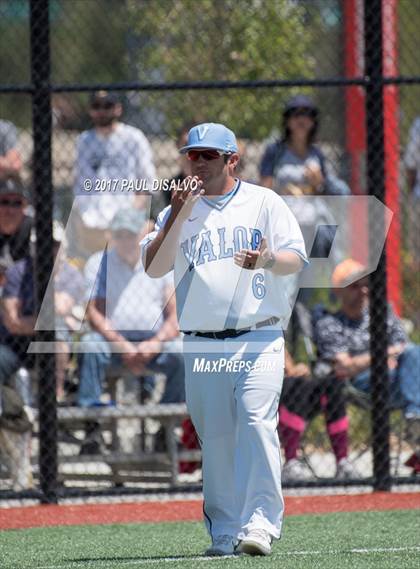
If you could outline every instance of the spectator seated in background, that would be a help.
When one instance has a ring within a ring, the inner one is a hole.
[[[147,370],[164,373],[167,379],[160,403],[179,403],[185,401],[183,360],[181,354],[165,352],[165,343],[177,338],[179,334],[175,308],[175,301],[171,277],[152,279],[145,273],[140,257],[140,240],[149,229],[143,212],[133,209],[126,209],[118,211],[111,224],[113,246],[103,254],[87,310],[87,316],[94,331],[82,337],[85,347],[79,358],[79,381],[78,404],[82,406],[93,406],[101,403],[106,370],[111,366],[124,366],[135,375],[141,375]],[[86,272],[92,276],[92,267],[98,267],[98,253],[86,263]],[[94,343],[94,351],[89,352],[89,343]],[[91,285],[95,281],[89,276]]]
[[[25,188],[19,181],[11,179],[4,180],[0,179],[0,287],[4,285],[5,273],[8,268],[16,261],[30,255],[30,244],[31,232],[33,224],[32,218],[25,214],[25,209],[28,204],[28,194]]]
[[[323,153],[315,144],[319,123],[319,110],[309,97],[298,95],[287,102],[283,112],[283,135],[282,139],[268,145],[264,153],[260,167],[261,186],[269,187],[283,195],[295,195],[293,196],[320,194],[329,195],[345,195],[350,193],[348,186],[333,175],[325,157]]]
[[[298,95],[287,102],[283,112],[283,138],[267,146],[260,165],[260,185],[271,188],[280,195],[296,197],[318,195],[348,195],[350,191],[347,185],[332,174],[331,170],[323,153],[315,144],[319,123],[319,110],[309,98],[303,95]],[[323,201],[316,201],[287,200],[288,204],[297,218],[306,242],[313,231],[314,223],[329,225],[335,223],[327,207]],[[325,227],[319,234],[311,250],[308,246],[307,251],[313,257],[323,257],[328,256],[335,230]]]
[[[314,378],[309,367],[303,363],[296,363],[286,349],[285,354],[285,374],[279,409],[279,433],[285,456],[285,463],[282,470],[282,481],[297,480],[303,480],[309,477],[308,467],[298,456],[302,437],[308,423],[320,413],[324,413],[329,437],[336,462],[336,479],[358,478],[359,476],[348,458],[348,434],[349,422],[347,417],[344,390],[344,384],[331,377]]]
[[[260,182],[262,186],[270,187],[277,193],[282,195],[295,216],[301,229],[309,258],[326,258],[330,256],[338,262],[344,243],[336,239],[332,248],[337,226],[341,222],[336,211],[332,216],[331,205],[321,197],[331,195],[349,195],[350,190],[347,184],[333,175],[331,166],[316,142],[320,118],[319,110],[312,100],[304,95],[297,95],[286,103],[283,112],[282,138],[267,146],[260,165]],[[303,272],[288,279],[292,288],[290,296],[294,295],[293,288],[298,295],[297,299],[305,305],[309,305],[314,292],[313,289],[299,287],[305,274]],[[296,315],[294,310],[288,332],[288,340],[293,354],[295,350],[297,331]],[[314,227],[319,226],[316,232],[314,241]],[[308,199],[316,195],[318,199]]]
[[[33,368],[33,356],[27,350],[34,334],[36,321],[34,299],[34,285],[33,262],[29,255],[9,267],[5,274],[5,282],[3,287],[1,304],[2,314],[0,321],[0,385],[8,386],[22,396],[24,414],[17,418],[16,424],[9,418],[6,428],[2,427],[0,444],[10,461],[12,478],[15,489],[31,488],[32,478],[30,459],[31,435],[27,423],[32,414],[31,407],[30,385],[19,385],[18,382],[30,378],[25,370]],[[56,362],[57,398],[62,397],[65,372],[68,364],[68,350],[69,331],[65,324],[68,320],[71,308],[81,293],[78,287],[83,286],[84,282],[78,271],[59,258],[54,270],[55,300],[57,313],[56,336],[58,346]],[[14,395],[14,406],[19,403],[19,395]],[[54,245],[56,255],[60,244],[55,240]]]
[[[26,352],[35,332],[34,273],[33,260],[29,255],[11,266],[6,272],[2,298],[2,321],[0,321],[0,383],[8,382],[19,367],[32,367],[33,357]],[[58,351],[56,361],[57,393],[58,400],[62,398],[65,373],[68,365],[69,353],[68,343],[70,339],[71,311],[75,303],[80,302],[84,292],[84,281],[79,271],[67,263],[61,255],[57,257],[60,246],[59,240],[54,240],[53,246],[56,257],[54,272],[54,277],[56,312],[56,337],[58,344]],[[55,239],[62,238],[56,235]]]
[[[89,115],[93,124],[93,128],[82,133],[78,138],[74,192],[75,196],[75,209],[72,213],[73,224],[71,228],[74,234],[70,244],[75,250],[70,251],[72,255],[87,258],[91,253],[103,249],[106,244],[109,225],[118,209],[133,207],[142,209],[146,206],[147,192],[124,188],[122,182],[142,183],[150,189],[156,176],[151,147],[147,139],[141,130],[120,121],[123,109],[118,97],[113,93],[105,91],[96,91],[91,97]],[[94,191],[98,184],[102,191]],[[86,179],[91,186],[87,188]]]
[[[332,375],[337,381],[350,380],[353,386],[364,393],[370,393],[370,369],[369,294],[367,278],[363,277],[364,267],[359,263],[351,259],[347,259],[336,267],[332,276],[332,286],[341,306],[336,313],[323,316],[315,324],[314,337],[320,359],[330,363],[332,367]],[[414,453],[409,462],[415,471],[420,463],[420,346],[409,343],[399,320],[389,307],[387,320],[389,341],[388,352],[388,371],[390,395],[389,406],[403,409],[407,427],[407,438],[414,448]]]

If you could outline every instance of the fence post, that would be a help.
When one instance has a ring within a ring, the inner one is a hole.
[[[53,268],[53,242],[52,225],[53,203],[51,145],[52,119],[50,81],[49,0],[31,0],[30,7],[31,78],[33,87],[32,104],[33,136],[33,202],[35,210],[35,227],[37,239],[35,257],[34,274],[36,313],[39,312]],[[39,455],[40,485],[45,503],[53,503],[57,501],[56,489],[57,479],[57,426],[55,368],[55,358],[53,354],[39,352],[36,356],[36,367],[39,389],[38,403],[39,407]],[[36,341],[54,342],[55,338],[53,326],[48,330],[36,331]],[[54,323],[54,300],[52,295],[47,303],[48,321]]]
[[[372,417],[373,471],[375,490],[391,490],[390,466],[390,451],[389,438],[390,432],[388,402],[389,398],[389,390],[387,356],[387,297],[386,274],[386,256],[384,248],[376,271],[371,275],[370,284],[370,341],[371,363]],[[365,74],[369,79],[366,89],[367,168],[367,187],[369,195],[373,195],[384,203],[385,199],[385,168],[383,98],[383,55],[382,0],[365,0],[364,5],[365,43]],[[369,238],[370,244],[383,239],[384,227],[384,218],[374,218],[369,211]]]

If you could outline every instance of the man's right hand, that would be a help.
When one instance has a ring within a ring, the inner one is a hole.
[[[202,181],[196,176],[192,177],[188,175],[183,182],[181,189],[172,191],[171,206],[169,217],[164,225],[152,241],[147,245],[145,257],[145,268],[148,275],[153,278],[159,278],[166,274],[173,269],[178,249],[179,240],[183,224],[190,215],[195,204],[204,192],[202,188]]]
[[[188,176],[183,181],[181,189],[172,191],[171,204],[171,215],[178,220],[185,221],[190,215],[195,204],[204,192],[202,188],[202,181],[196,176]]]

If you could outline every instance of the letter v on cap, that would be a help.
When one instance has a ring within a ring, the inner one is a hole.
[[[205,136],[209,128],[206,124],[205,126],[199,126],[198,129],[198,134],[199,140],[202,140]]]

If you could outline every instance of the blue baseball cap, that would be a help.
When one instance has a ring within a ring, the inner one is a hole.
[[[191,128],[188,134],[187,145],[181,148],[180,151],[183,154],[192,149],[198,149],[202,148],[219,150],[228,153],[238,152],[236,138],[233,132],[224,125],[215,123],[202,123]]]

